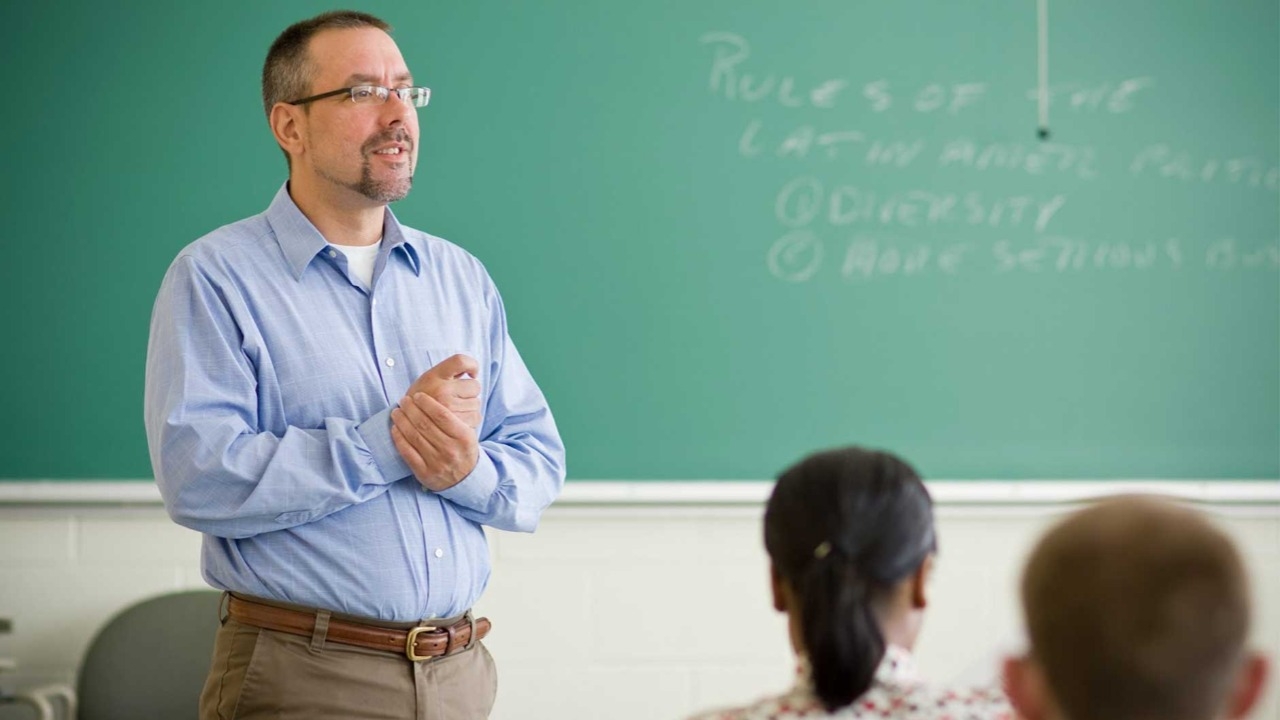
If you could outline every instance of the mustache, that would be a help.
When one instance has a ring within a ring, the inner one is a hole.
[[[414,150],[414,143],[408,132],[402,128],[397,129],[379,134],[371,138],[363,144],[362,151],[366,154],[373,152],[380,146],[390,143],[403,143],[408,151]]]

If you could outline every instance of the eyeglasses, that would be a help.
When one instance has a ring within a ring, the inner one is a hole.
[[[377,105],[385,103],[393,93],[403,102],[414,107],[423,107],[427,105],[432,91],[426,87],[412,87],[394,88],[372,85],[360,85],[339,89],[292,101],[286,101],[286,104],[299,105],[346,93],[354,104],[371,105]]]

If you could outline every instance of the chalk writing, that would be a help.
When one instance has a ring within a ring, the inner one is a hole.
[[[1054,235],[1037,237],[1028,242],[1003,239],[988,241],[965,241],[943,236],[926,240],[912,240],[859,233],[842,239],[826,240],[811,228],[798,228],[782,236],[768,249],[767,266],[771,275],[786,282],[803,283],[823,276],[848,282],[870,281],[874,279],[955,276],[965,272],[989,273],[997,276],[1012,274],[1074,274],[1092,272],[1140,273],[1160,269],[1176,272],[1191,264],[1219,272],[1280,272],[1280,242],[1245,242],[1228,236],[1208,242],[1172,238],[1130,241],[1102,240]]]
[[[989,143],[979,144],[964,137],[948,142],[938,155],[938,166],[943,167],[959,166],[981,171],[992,169],[1021,171],[1031,175],[1040,175],[1049,172],[1058,172],[1086,179],[1094,179],[1097,175],[1095,152],[1092,146],[1045,142],[1032,144],[1016,143]]]
[[[856,281],[888,276],[917,277],[932,275],[956,275],[972,247],[972,243],[962,242],[931,244],[918,242],[904,243],[862,235],[856,235],[838,244],[843,248],[838,267],[839,276],[846,281]],[[768,251],[767,266],[773,276],[788,282],[801,283],[813,279],[823,265],[827,254],[824,242],[813,232],[807,229],[796,229],[778,239]]]
[[[1236,238],[1221,238],[1208,246],[1205,257],[1207,268],[1218,270],[1247,269],[1273,270],[1280,269],[1280,243],[1244,246]]]
[[[804,229],[796,229],[781,238],[770,248],[767,259],[769,270],[775,277],[792,282],[803,282],[809,280],[820,266],[823,258],[823,245],[812,231]]]
[[[953,115],[958,114],[965,107],[977,104],[987,90],[986,83],[977,82],[943,83],[933,82],[908,94],[909,107],[920,113],[931,113],[941,110]],[[869,101],[871,110],[878,113],[887,111],[895,105],[897,89],[893,87],[889,80],[880,79],[863,85],[863,96]]]
[[[901,193],[882,193],[852,185],[836,185],[828,189],[814,176],[801,176],[790,181],[781,188],[775,200],[775,216],[784,226],[802,227],[821,219],[833,227],[858,223],[901,226],[906,227],[956,225],[1020,228],[1027,227],[1041,234],[1068,199],[1061,194],[1044,197],[1025,195],[987,197],[977,192],[959,193],[912,190]]]
[[[997,273],[1019,270],[1029,272],[1064,272],[1090,269],[1131,270],[1143,271],[1158,266],[1177,269],[1183,265],[1183,252],[1179,240],[1136,242],[1095,242],[1059,236],[1037,238],[1029,247],[1005,240],[996,241],[991,247]]]
[[[903,277],[922,276],[935,271],[952,276],[957,273],[971,246],[967,243],[944,244],[940,249],[927,244],[916,243],[903,246],[881,242],[873,238],[855,237],[849,243],[840,272],[842,278],[848,280],[869,279],[874,276],[888,276],[899,275]]]
[[[1222,159],[1217,158],[1195,159],[1189,152],[1177,150],[1163,144],[1155,144],[1144,147],[1136,154],[1129,167],[1131,174],[1153,176],[1189,182],[1220,183],[1266,189],[1272,191],[1280,190],[1280,166],[1251,156]]]
[[[1094,237],[1073,235],[1057,217],[1068,205],[1068,190],[1080,189],[1079,197],[1096,197],[1097,191],[1077,184],[1047,184],[1041,178],[1094,182],[1105,172],[1192,184],[1218,184],[1280,192],[1280,165],[1271,155],[1205,156],[1158,141],[1138,148],[1109,148],[1104,156],[1091,142],[1102,135],[1082,119],[1066,142],[1004,139],[961,117],[988,104],[1018,102],[1022,87],[1002,89],[1012,94],[993,98],[1000,86],[966,78],[905,81],[883,77],[860,78],[780,71],[754,55],[746,37],[729,31],[711,31],[698,39],[711,55],[706,87],[716,99],[755,106],[736,139],[736,156],[764,166],[836,168],[857,166],[857,182],[840,182],[802,173],[782,183],[774,198],[774,215],[783,232],[765,251],[768,274],[788,283],[807,283],[823,277],[854,283],[891,278],[943,277],[975,272],[993,275],[1176,272],[1191,266],[1218,272],[1280,272],[1280,242],[1232,237]],[[1047,88],[1049,104],[1069,114],[1125,115],[1154,97],[1155,77],[1137,76],[1114,80],[1060,82]],[[899,117],[903,113],[957,116],[957,136],[892,136],[896,129],[920,129],[923,123]],[[968,185],[955,171],[1001,174],[1014,179],[1008,191],[992,190],[990,183]],[[1127,203],[1126,218],[1138,218],[1149,198],[1118,184],[1116,201]],[[1095,215],[1098,209],[1071,206],[1076,227],[1107,228]],[[1038,88],[1025,92],[1027,100],[1040,100]],[[1161,190],[1158,203],[1178,203]],[[915,184],[944,185],[927,190]]]
[[[711,47],[713,51],[707,87],[713,95],[727,100],[752,103],[767,102],[794,108],[810,107],[827,109],[836,107],[850,84],[847,78],[834,77],[811,82],[797,79],[796,75],[757,69],[757,64],[747,62],[751,59],[750,43],[738,34],[725,31],[711,31],[700,36],[700,43]],[[879,113],[901,105],[920,113],[944,113],[954,115],[979,103],[988,90],[985,82],[928,82],[917,88],[899,88],[885,78],[866,82],[862,87],[862,96],[871,111]]]
[[[1048,89],[1048,99],[1051,107],[1055,106],[1073,111],[1090,111],[1117,114],[1129,112],[1135,107],[1137,94],[1155,84],[1152,77],[1134,77],[1114,83],[1108,82],[1089,84],[1074,82],[1050,85]],[[1026,91],[1027,100],[1038,101],[1039,91],[1036,87]]]
[[[814,158],[830,161],[853,161],[872,167],[905,168],[924,158],[930,158],[938,167],[971,169],[979,172],[1004,170],[1034,175],[1058,174],[1092,181],[1098,175],[1096,152],[1093,146],[1052,142],[1031,143],[997,142],[978,143],[963,137],[932,145],[924,139],[871,137],[857,128],[819,129],[811,124],[799,124],[783,130],[768,126],[760,118],[748,121],[737,143],[738,154],[749,159],[767,155],[780,158],[800,160]]]
[[[700,42],[715,48],[709,78],[709,88],[712,93],[730,100],[757,102],[768,99],[788,107],[832,108],[847,83],[844,79],[833,78],[802,86],[794,76],[774,73],[747,73],[742,66],[750,56],[750,46],[744,38],[731,32],[709,32],[700,37]]]

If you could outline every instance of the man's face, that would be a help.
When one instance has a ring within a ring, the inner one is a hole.
[[[417,159],[418,121],[416,109],[393,94],[382,104],[355,104],[347,94],[311,102],[305,123],[304,150],[299,170],[310,171],[322,182],[352,191],[376,203],[383,204],[404,198],[409,192]],[[393,89],[413,85],[412,77],[394,41],[384,32],[375,28],[324,30],[312,38],[308,50],[308,59],[313,75],[311,93],[316,94],[354,85],[379,85]]]

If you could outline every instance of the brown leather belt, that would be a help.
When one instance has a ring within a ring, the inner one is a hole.
[[[360,623],[334,617],[329,618],[325,639],[330,641],[403,655],[411,661],[419,661],[448,655],[471,644],[472,624],[468,616],[450,626],[422,626],[400,629]],[[291,609],[255,602],[229,594],[226,614],[241,623],[266,629],[309,637],[313,635],[317,619],[316,613]],[[484,617],[473,620],[477,640],[485,638],[492,627],[489,619]]]

